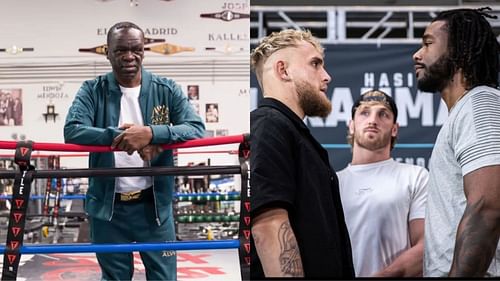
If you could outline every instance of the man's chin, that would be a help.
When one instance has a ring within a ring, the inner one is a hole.
[[[329,108],[316,109],[314,112],[310,112],[308,115],[306,111],[306,115],[310,117],[314,117],[327,118],[331,112],[331,107]]]
[[[417,82],[417,89],[422,92],[431,93],[439,92],[439,90],[433,84],[432,86],[430,85],[424,84]]]
[[[120,71],[120,76],[124,78],[133,78],[137,76],[139,72],[137,71],[122,71],[121,73]]]
[[[385,147],[389,144],[383,144],[383,140],[381,140],[378,138],[365,138],[362,140],[356,140],[356,141],[359,146],[369,150],[377,150]]]
[[[435,82],[431,80],[429,80],[429,78],[422,74],[420,79],[419,80],[417,76],[417,89],[421,91],[421,92],[425,92],[432,93],[437,91],[437,86]]]

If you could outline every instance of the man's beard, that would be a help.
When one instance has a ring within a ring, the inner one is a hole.
[[[448,84],[452,78],[454,73],[454,69],[453,64],[448,55],[444,54],[439,58],[436,62],[429,66],[424,66],[423,77],[417,80],[417,85],[418,89],[424,92],[441,92]]]
[[[312,85],[306,81],[299,82],[295,82],[296,89],[298,94],[299,101],[299,105],[303,110],[305,115],[313,117],[316,116],[320,117],[325,118],[329,115],[332,109],[331,103],[324,94],[319,91],[314,89]]]
[[[354,127],[354,137],[353,141],[359,146],[368,150],[373,151],[378,150],[384,148],[391,143],[392,139],[392,136],[391,131],[384,133],[381,137],[374,139],[368,139],[368,137],[362,135],[366,134],[363,132],[358,133]]]

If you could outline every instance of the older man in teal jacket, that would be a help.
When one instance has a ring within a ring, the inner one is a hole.
[[[154,75],[142,68],[142,61],[144,53],[144,32],[133,23],[123,22],[114,25],[109,31],[107,57],[114,71],[91,80],[84,82],[77,94],[68,113],[64,130],[65,142],[86,145],[106,145],[118,148],[124,152],[90,153],[89,167],[116,167],[173,166],[173,151],[161,149],[160,144],[167,144],[202,137],[205,128],[201,118],[197,115],[180,88],[174,81]],[[93,243],[118,243],[175,241],[175,235],[172,202],[174,179],[170,176],[140,177],[116,177],[90,177],[85,207],[90,219],[91,239]],[[140,252],[146,271],[147,280],[176,280],[176,254],[172,251]],[[102,280],[131,280],[133,275],[133,257],[131,253],[97,253],[97,257],[102,271]]]

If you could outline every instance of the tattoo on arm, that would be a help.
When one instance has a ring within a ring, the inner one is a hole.
[[[280,243],[280,254],[279,258],[281,267],[281,271],[288,276],[299,277],[304,276],[302,263],[299,248],[295,237],[292,229],[289,222],[284,222],[281,226],[278,232],[278,239]]]
[[[450,276],[459,277],[484,277],[487,270],[491,262],[497,247],[498,241],[498,235],[495,230],[497,222],[493,222],[485,218],[480,211],[484,204],[484,198],[482,198],[474,203],[466,206],[463,216],[458,228],[453,261],[450,273]]]

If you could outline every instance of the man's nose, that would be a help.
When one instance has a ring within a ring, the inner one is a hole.
[[[327,83],[331,82],[331,77],[325,69],[323,67],[323,73],[324,71],[323,77],[323,81],[325,81]]]
[[[422,57],[421,56],[421,50],[423,49],[419,48],[413,55],[412,57],[414,62],[418,62],[421,61]]]
[[[371,113],[369,116],[368,120],[368,124],[371,126],[377,126],[378,122],[378,114],[376,113]]]
[[[132,51],[126,51],[123,55],[123,59],[128,60],[134,60],[134,55]]]

